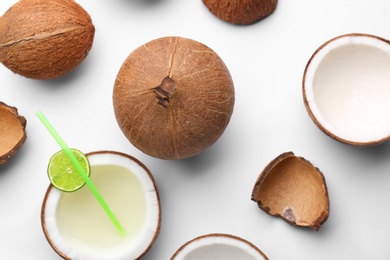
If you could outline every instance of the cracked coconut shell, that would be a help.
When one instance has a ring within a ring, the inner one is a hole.
[[[256,202],[260,208],[269,214],[274,216],[278,216],[290,223],[294,225],[308,227],[318,230],[327,219],[329,214],[329,198],[325,179],[321,171],[304,158],[295,156],[292,152],[287,152],[279,156],[271,162],[267,166],[260,175],[257,180],[252,193],[252,200]]]
[[[1,101],[0,104],[0,165],[5,164],[10,158],[14,156],[19,149],[24,143],[27,137],[25,129],[26,127],[26,119],[18,114],[17,108],[9,106]]]
[[[216,53],[205,45],[190,39],[178,37],[164,37],[149,42],[133,51],[124,62],[116,78],[113,93],[113,102],[116,119],[122,131],[132,144],[147,155],[162,159],[180,159],[190,157],[200,153],[217,141],[227,127],[233,111],[234,101],[234,91],[233,82],[227,67]]]
[[[222,20],[234,24],[238,24],[245,25],[252,24],[268,16],[273,13],[277,6],[278,2],[277,0],[203,0],[203,2],[210,12]]]
[[[94,37],[95,28],[88,13],[78,4],[72,0],[21,0],[13,5],[0,19],[0,62],[13,72],[26,77],[34,79],[50,79],[59,77],[75,69],[85,58],[91,49]]]

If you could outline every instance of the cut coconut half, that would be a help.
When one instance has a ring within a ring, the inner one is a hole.
[[[215,234],[210,234],[201,236],[189,241],[179,248],[171,258],[171,260],[238,260],[267,260],[268,258],[263,252],[250,242],[239,237],[228,234],[221,234],[217,233]]]
[[[19,149],[24,143],[27,137],[26,134],[26,119],[18,114],[17,108],[9,106],[1,101],[0,103],[0,165],[7,163],[9,159],[13,157]]]
[[[160,229],[161,215],[158,191],[153,177],[149,170],[138,160],[126,154],[110,151],[101,151],[87,154],[91,167],[91,179],[116,216],[126,233],[125,237],[121,236],[100,205],[86,185],[76,192],[67,193],[62,192],[50,185],[44,199],[41,217],[43,231],[51,247],[64,259],[89,259],[93,260],[120,259],[139,259],[148,251],[158,236]]]
[[[390,118],[387,114],[390,110],[390,42],[377,36],[365,34],[345,34],[329,40],[317,49],[310,59],[305,69],[303,80],[303,95],[306,108],[313,121],[324,133],[341,142],[358,146],[365,146],[378,144],[390,139]]]
[[[258,178],[252,192],[252,200],[256,202],[261,209],[271,215],[280,217],[294,225],[308,227],[318,230],[327,219],[329,214],[329,198],[325,179],[321,171],[304,158],[296,156],[291,152],[287,152],[282,154],[269,163]]]

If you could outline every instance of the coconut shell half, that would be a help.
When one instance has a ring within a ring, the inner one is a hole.
[[[257,202],[258,206],[267,213],[274,216],[278,216],[290,223],[297,226],[309,227],[313,229],[318,230],[327,219],[329,214],[329,198],[326,184],[324,176],[321,171],[304,158],[296,156],[291,152],[287,152],[282,154],[268,164],[258,178],[254,187],[252,194],[252,200]]]
[[[17,108],[9,106],[1,101],[0,103],[0,165],[5,164],[9,159],[15,155],[15,154],[24,143],[27,137],[26,134],[26,119],[18,114]]]

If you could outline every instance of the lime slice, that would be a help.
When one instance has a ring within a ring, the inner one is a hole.
[[[63,150],[61,150],[53,155],[49,161],[48,170],[48,175],[51,183],[55,187],[62,191],[69,192],[75,191],[79,189],[84,186],[85,182],[66,154]],[[90,174],[90,167],[89,162],[86,156],[80,151],[75,149],[70,149],[76,158],[81,165],[88,177]]]

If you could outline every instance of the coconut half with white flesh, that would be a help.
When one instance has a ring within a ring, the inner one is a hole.
[[[207,260],[211,259],[216,260],[234,260],[238,259],[243,260],[268,260],[267,256],[257,247],[248,241],[239,237],[228,234],[214,233],[216,234],[209,234],[201,236],[187,242],[179,248],[171,258],[171,260]]]
[[[99,151],[86,154],[91,166],[91,179],[113,212],[127,234],[122,237],[89,189],[87,185],[75,192],[66,193],[59,190],[50,185],[44,198],[41,215],[42,228],[47,239],[52,248],[64,259],[89,259],[93,260],[106,259],[139,259],[149,250],[159,234],[161,221],[161,212],[159,196],[155,181],[150,171],[139,161],[130,155],[112,151]]]
[[[342,35],[329,40],[317,49],[309,60],[304,72],[303,81],[303,91],[304,103],[309,114],[316,125],[326,134],[340,142],[358,146],[365,146],[378,144],[390,139],[390,118],[387,114],[390,110],[390,41],[373,35],[355,33]]]

